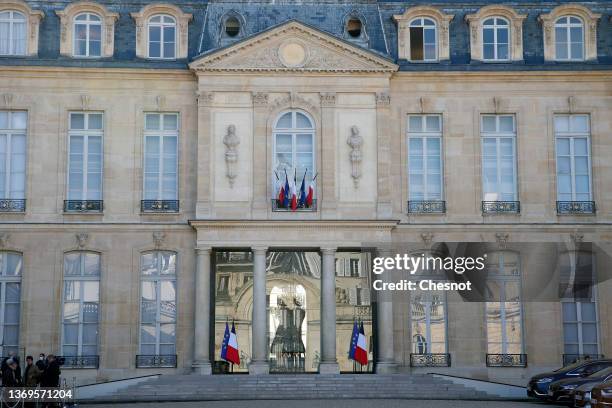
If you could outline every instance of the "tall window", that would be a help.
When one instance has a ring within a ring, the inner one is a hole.
[[[175,252],[161,251],[144,253],[141,257],[141,304],[140,339],[140,355],[176,355],[176,268],[177,256]]]
[[[556,60],[584,60],[584,26],[582,21],[580,18],[573,16],[565,16],[558,19],[555,24],[555,42]]]
[[[22,254],[4,251],[0,253],[0,338],[2,341],[0,344],[0,354],[5,357],[11,353],[19,354],[19,334],[20,318],[21,280],[23,263]]]
[[[482,161],[483,195],[483,201],[517,201],[516,134],[515,117],[511,115],[482,115],[481,120]]]
[[[443,354],[447,353],[446,333],[446,307],[443,292],[429,291],[425,292],[421,291],[416,291],[411,293],[411,326],[413,343],[412,346],[412,353],[417,354]]]
[[[485,20],[483,24],[483,59],[486,60],[498,61],[509,60],[509,24],[507,20],[499,17],[493,17]]]
[[[68,196],[68,200],[102,200],[103,146],[103,113],[70,112],[69,141]]]
[[[66,356],[98,356],[99,305],[99,297],[101,266],[101,258],[99,254],[88,252],[72,252],[65,254],[64,262],[63,320],[62,353]]]
[[[20,12],[8,10],[0,12],[0,55],[25,55],[27,47],[27,37],[26,33],[27,29],[26,24],[26,17]]]
[[[426,18],[417,18],[410,23],[410,59],[414,61],[433,61],[437,60],[437,46],[436,37],[437,39],[436,24],[432,19]]]
[[[0,199],[6,199],[23,200],[25,196],[26,160],[26,141],[27,113],[22,111],[0,111]]]
[[[442,138],[441,115],[409,115],[408,120],[408,161],[409,183],[409,201],[441,201],[443,196],[442,156],[441,151]]]
[[[179,118],[178,114],[172,113],[159,114],[155,113],[146,113],[145,118],[145,129],[144,136],[145,140],[144,171],[144,200],[177,200],[178,194],[178,140]]]
[[[554,124],[556,143],[557,175],[557,193],[558,201],[592,201],[590,173],[591,175],[590,141],[589,115],[555,115]]]
[[[149,58],[174,59],[176,56],[176,22],[173,17],[166,15],[157,15],[150,18],[148,25],[148,54]]]
[[[298,111],[289,111],[280,116],[275,125],[273,133],[274,143],[274,166],[273,170],[283,183],[285,179],[285,170],[290,180],[295,174],[299,184],[304,174],[306,174],[306,180],[310,181],[314,175],[315,158],[314,155],[314,137],[315,129],[312,121],[305,113]],[[276,177],[273,175],[275,182]]]
[[[76,16],[74,22],[74,55],[82,57],[97,57],[101,56],[101,38],[102,26],[100,17],[98,15],[90,13],[83,13]]]
[[[518,254],[506,251],[488,253],[487,262],[488,275],[486,285],[486,312],[487,354],[523,354],[523,348],[520,267]]]

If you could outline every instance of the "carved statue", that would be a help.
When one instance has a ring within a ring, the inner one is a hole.
[[[226,147],[225,154],[226,167],[227,167],[226,175],[229,181],[230,187],[233,187],[235,180],[236,176],[236,165],[238,158],[238,153],[237,148],[240,143],[240,141],[236,134],[236,130],[235,125],[232,124],[227,127],[227,132],[223,139],[223,142]]]
[[[363,138],[360,134],[357,126],[353,125],[351,128],[351,133],[347,140],[347,144],[348,144],[351,150],[349,154],[349,158],[351,162],[352,168],[351,176],[352,176],[354,183],[354,187],[358,189],[359,180],[361,177],[361,171],[362,153],[361,149],[363,144]]]

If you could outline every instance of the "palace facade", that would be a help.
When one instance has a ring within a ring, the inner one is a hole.
[[[303,372],[436,372],[523,384],[530,375],[578,359],[612,354],[612,163],[612,4],[602,0],[572,3],[557,1],[506,2],[462,1],[224,1],[220,0],[134,1],[0,0],[0,354],[54,353],[65,357],[64,375],[85,382],[124,378],[150,373]],[[490,264],[482,300],[469,302],[454,292],[372,292],[372,257],[393,255],[395,245],[432,253],[444,242],[486,247]],[[370,364],[360,367],[347,357],[354,324],[366,334]],[[242,362],[232,367],[219,360],[225,326],[236,330]],[[580,298],[563,293],[564,276],[587,270],[595,286]],[[278,194],[296,192],[295,209]],[[548,290],[555,296],[537,297]]]

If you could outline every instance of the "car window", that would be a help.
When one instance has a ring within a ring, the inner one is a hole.
[[[594,374],[589,375],[590,378],[598,378],[605,377],[609,375],[612,375],[612,367],[606,367],[608,368],[603,368],[603,369],[593,373]]]

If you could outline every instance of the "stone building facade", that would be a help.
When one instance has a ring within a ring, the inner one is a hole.
[[[507,2],[449,1],[414,2],[373,0],[281,2],[190,0],[159,2],[0,0],[0,226],[2,355],[50,352],[67,357],[64,374],[85,381],[122,378],[154,372],[222,372],[228,368],[218,361],[224,328],[235,326],[244,361],[233,370],[250,372],[431,371],[521,383],[531,374],[574,359],[612,353],[612,269],[607,259],[612,249],[612,136],[612,6],[607,2]],[[372,293],[371,261],[374,254],[391,254],[388,246],[400,243],[427,252],[438,243],[480,243],[495,254],[499,290],[484,302],[462,302],[459,293]],[[597,256],[586,255],[596,286],[586,300],[540,301],[533,293],[559,287],[559,278],[543,279],[543,272],[555,258],[586,253],[586,243]],[[354,323],[364,324],[371,363],[358,369],[346,357]],[[292,178],[313,189],[312,203],[300,202],[294,212],[278,199],[280,188]],[[568,249],[556,254],[545,244],[561,243]]]

